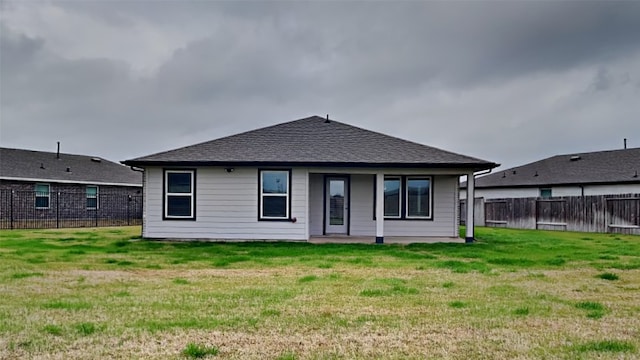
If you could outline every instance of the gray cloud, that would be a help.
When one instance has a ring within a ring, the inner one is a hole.
[[[179,2],[113,2],[3,3],[0,43],[1,145],[50,150],[59,139],[67,151],[94,154],[120,160],[314,114],[331,114],[335,119],[409,139],[511,165],[558,153],[619,147],[623,136],[640,147],[640,108],[636,105],[640,89],[640,2],[411,2],[401,3]]]

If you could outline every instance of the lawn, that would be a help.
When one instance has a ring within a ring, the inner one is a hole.
[[[555,359],[640,359],[640,236],[479,228],[475,244],[355,245],[288,243],[173,243],[140,240],[138,227],[116,228],[51,230],[0,230],[0,359],[28,358],[67,359],[129,358],[174,359],[206,358],[215,359]]]

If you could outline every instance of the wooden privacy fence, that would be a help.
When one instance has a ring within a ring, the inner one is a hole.
[[[557,197],[547,199],[539,198],[522,198],[490,199],[476,198],[474,204],[476,225],[481,226],[527,229],[562,230],[586,232],[591,232],[636,234],[640,235],[640,194],[580,196]],[[465,199],[460,201],[461,224],[465,224],[466,214]]]

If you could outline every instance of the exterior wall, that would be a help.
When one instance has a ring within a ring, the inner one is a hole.
[[[109,220],[115,221],[122,220],[122,224],[131,223],[132,219],[139,219],[142,214],[142,188],[133,186],[98,185],[98,209],[87,209],[86,184],[76,184],[49,182],[36,182],[40,184],[49,184],[49,208],[36,208],[35,182],[10,180],[0,180],[0,228],[76,227],[81,226],[100,226],[121,224],[116,222],[109,223],[104,221]]]
[[[619,185],[584,185],[584,195],[580,186],[552,186],[552,197],[565,196],[579,196],[610,195],[621,194],[640,193],[640,184],[623,184]],[[527,188],[476,188],[475,193],[476,197],[481,197],[487,199],[522,198],[535,197],[539,197],[541,187],[531,187]],[[460,190],[460,199],[466,199],[466,190]]]
[[[291,217],[295,217],[298,221],[258,221],[258,168],[235,168],[234,172],[229,173],[222,167],[197,167],[195,181],[196,197],[196,220],[163,220],[163,167],[146,167],[144,236],[150,238],[199,239],[290,240],[307,240],[307,174],[306,169],[295,168],[292,172],[291,197]]]
[[[376,230],[376,224],[374,218],[374,190],[375,176],[371,174],[359,174],[351,176],[350,234],[356,236],[375,236]]]
[[[457,204],[458,176],[448,175],[433,176],[433,220],[394,220],[388,219],[384,221],[384,236],[458,237],[458,213]],[[376,236],[376,222],[374,218],[374,174],[352,174],[351,178],[350,221],[350,235],[357,236]],[[323,174],[311,174],[312,178],[320,177],[319,181],[312,183],[311,186],[320,186],[320,196],[309,200],[319,202],[319,204],[311,203],[310,208],[320,208],[316,215],[320,218],[311,220],[320,223],[320,227],[316,231],[312,231],[311,235],[322,235],[322,213],[324,197],[322,196],[323,180]],[[419,175],[428,175],[427,172],[414,170],[412,174]],[[386,171],[390,174],[397,174],[396,169]],[[310,189],[310,193],[315,193],[316,189]]]
[[[433,220],[384,220],[385,236],[458,237],[458,221],[457,196],[459,176],[455,174],[432,175],[434,171],[408,169],[367,170],[357,169],[316,169],[296,168],[292,170],[291,195],[292,199],[291,216],[297,218],[297,222],[283,221],[258,221],[258,168],[235,168],[234,172],[228,173],[221,167],[196,167],[195,187],[196,191],[196,220],[163,220],[163,167],[150,167],[145,169],[144,190],[145,208],[143,236],[149,238],[191,239],[288,240],[306,240],[311,236],[323,234],[324,203],[324,184],[325,174],[348,174],[350,178],[350,236],[375,236],[376,228],[374,217],[374,171],[383,171],[390,174],[419,175],[431,175],[433,179]]]
[[[324,197],[324,174],[309,174],[309,223],[310,227],[309,231],[311,236],[323,235]]]
[[[384,227],[385,236],[424,236],[447,237],[458,237],[457,212],[457,196],[459,176],[434,176],[433,181],[433,220],[424,221],[420,220],[385,220]]]
[[[627,184],[625,185],[597,185],[589,186],[591,185],[584,186],[584,196],[599,195],[603,195],[626,194],[636,194],[640,193],[640,184]]]

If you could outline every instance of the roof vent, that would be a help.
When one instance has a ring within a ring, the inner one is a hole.
[[[540,176],[539,175],[537,171],[536,171],[534,175],[534,177]]]
[[[634,176],[633,174],[633,178],[638,178],[638,172],[636,169]]]
[[[71,172],[71,168],[69,167],[68,167],[65,169],[67,170],[65,171],[70,173]]]
[[[576,161],[581,160],[581,156],[579,155],[574,155],[570,157],[570,161]]]
[[[93,162],[101,163],[102,159],[95,157],[91,158],[90,160]]]
[[[513,170],[512,173],[514,175],[517,173],[516,170]]]
[[[40,169],[45,169],[43,162],[42,164],[41,162]]]
[[[324,123],[330,123],[329,116],[329,114],[326,115],[326,121],[325,119]]]
[[[503,172],[502,178],[505,178],[506,176],[506,172]]]

